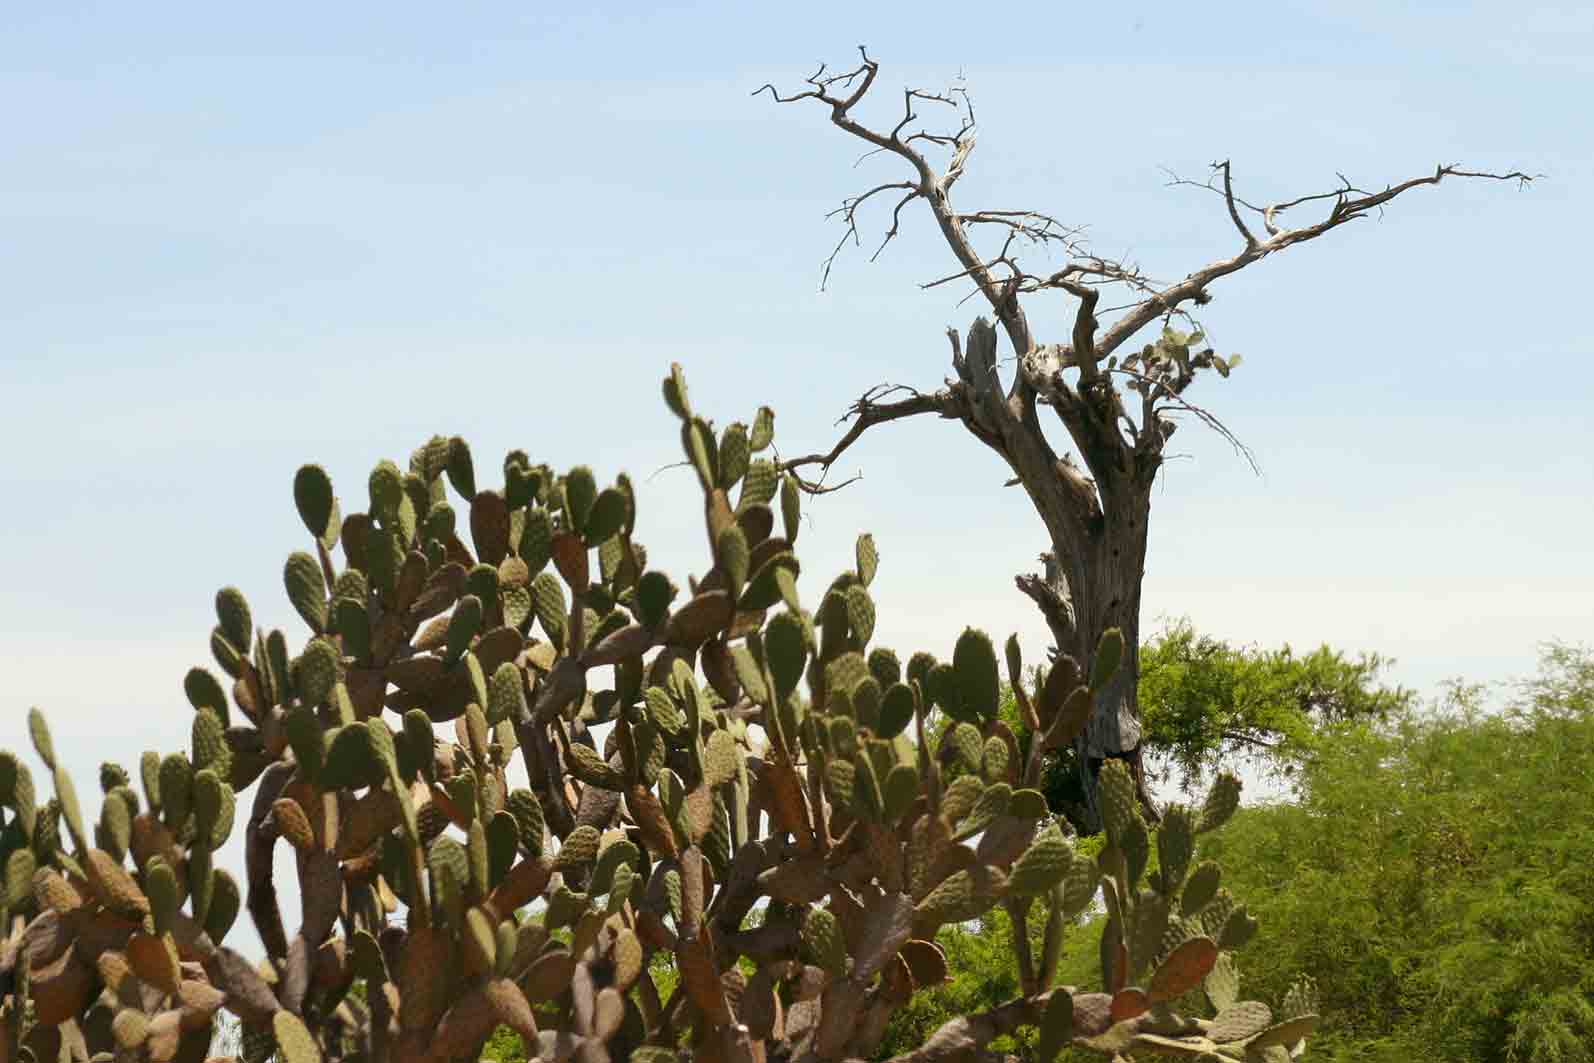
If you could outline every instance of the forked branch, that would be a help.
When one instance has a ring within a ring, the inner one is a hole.
[[[810,494],[828,493],[855,481],[857,476],[837,484],[824,484],[824,478],[832,466],[868,429],[880,424],[926,413],[935,413],[945,417],[957,416],[952,397],[945,390],[926,394],[905,386],[881,384],[869,389],[855,402],[836,424],[851,422],[849,429],[829,451],[804,455],[779,461],[779,467],[795,476],[800,487]],[[798,470],[818,465],[821,473],[817,479],[804,477]],[[904,398],[882,402],[882,397],[905,394]]]
[[[1032,343],[1026,319],[1006,283],[976,251],[965,228],[966,224],[1000,224],[996,219],[1006,217],[1009,230],[1055,233],[1063,240],[1064,227],[1048,224],[1041,214],[1019,220],[1024,212],[992,212],[966,217],[953,210],[948,193],[962,174],[975,144],[976,120],[966,92],[959,86],[941,94],[912,88],[904,89],[902,116],[888,131],[865,125],[852,113],[876,82],[880,65],[860,46],[861,65],[850,71],[833,75],[823,66],[806,80],[807,89],[783,95],[770,83],[754,91],[754,96],[767,91],[780,104],[812,99],[828,107],[833,124],[872,147],[867,156],[885,152],[903,159],[912,170],[912,182],[883,186],[844,202],[838,212],[850,229],[824,264],[824,277],[827,281],[836,254],[850,237],[856,241],[856,208],[876,192],[895,186],[905,191],[893,212],[893,221],[875,256],[896,236],[901,210],[915,199],[925,199],[962,269],[991,305],[1017,352],[1027,351]],[[950,107],[958,116],[957,128],[945,132],[911,128],[919,118],[917,106],[925,103]],[[950,155],[944,170],[938,173],[923,150],[930,148],[945,150]]]
[[[1103,355],[1112,352],[1150,323],[1175,312],[1185,303],[1205,299],[1210,284],[1286,248],[1315,239],[1343,225],[1367,216],[1412,189],[1439,184],[1446,177],[1516,182],[1521,187],[1531,183],[1536,177],[1520,170],[1497,172],[1468,170],[1454,164],[1437,166],[1434,173],[1392,184],[1377,192],[1364,191],[1340,175],[1340,188],[1270,204],[1256,205],[1234,195],[1230,163],[1225,162],[1214,165],[1214,177],[1203,183],[1172,176],[1170,184],[1207,188],[1223,196],[1231,217],[1246,242],[1239,254],[1209,263],[1174,284],[1162,288],[1134,306],[1097,340],[1096,347]],[[1316,222],[1295,228],[1284,228],[1278,219],[1287,211],[1314,202],[1332,202],[1327,215]],[[1242,210],[1259,215],[1269,238],[1256,240],[1242,219]]]
[[[1027,354],[1035,346],[1019,296],[1050,290],[1064,292],[1079,300],[1069,352],[1086,372],[1154,321],[1187,316],[1186,304],[1205,305],[1211,283],[1294,244],[1304,243],[1379,209],[1413,188],[1437,184],[1447,177],[1530,183],[1534,176],[1521,171],[1493,172],[1442,164],[1434,172],[1369,191],[1340,176],[1339,188],[1260,205],[1237,194],[1230,161],[1215,162],[1206,182],[1171,176],[1170,184],[1203,187],[1221,196],[1243,247],[1237,254],[1205,264],[1176,283],[1155,283],[1135,265],[1089,253],[1080,227],[1063,224],[1051,215],[1031,210],[953,210],[949,189],[963,173],[975,143],[974,110],[962,86],[941,93],[905,88],[901,118],[890,129],[867,127],[853,113],[876,83],[880,65],[860,47],[861,63],[847,72],[833,73],[823,66],[806,80],[807,89],[782,95],[771,83],[758,88],[783,104],[812,98],[829,108],[832,123],[871,146],[865,156],[889,152],[909,163],[912,179],[881,184],[847,200],[831,215],[842,219],[847,230],[824,262],[822,284],[827,282],[837,256],[846,243],[861,244],[857,212],[868,200],[887,191],[901,191],[892,209],[891,221],[871,261],[899,234],[903,209],[918,198],[926,200],[960,269],[923,285],[932,287],[963,279],[972,281],[1003,325],[1017,355]],[[959,116],[957,128],[949,131],[911,130],[920,102],[951,106]],[[1135,296],[1112,310],[1123,314],[1100,332],[1092,292],[1117,285]],[[1015,242],[1067,256],[1061,269],[1032,271],[1022,266],[1014,252]],[[1281,224],[1284,213],[1321,201],[1331,204],[1325,218],[1292,229]],[[1007,231],[999,253],[982,255],[975,247],[970,233],[982,225]],[[951,153],[945,169],[938,173],[923,148],[942,148]],[[1247,217],[1253,217],[1267,236],[1260,236]]]

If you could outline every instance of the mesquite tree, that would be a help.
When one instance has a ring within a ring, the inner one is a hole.
[[[899,1063],[988,1060],[993,1039],[1035,1026],[1044,1060],[1070,1045],[1116,1058],[1128,1052],[1285,1063],[1317,1022],[1315,990],[1302,981],[1277,1011],[1239,997],[1233,954],[1258,928],[1195,845],[1235,811],[1239,783],[1223,776],[1200,808],[1172,807],[1154,834],[1141,816],[1129,770],[1115,762],[1102,773],[1108,844],[1095,860],[1081,856],[1037,789],[1044,746],[1070,742],[1122,665],[1124,640],[1111,631],[1082,668],[1066,655],[1031,685],[1013,639],[1004,656],[1027,715],[1042,726],[1026,757],[999,713],[999,659],[988,636],[966,629],[948,663],[873,646],[877,552],[869,536],[808,612],[798,592],[798,487],[769,460],[773,414],[715,432],[691,407],[678,369],[663,386],[697,482],[686,491],[705,517],[705,571],[685,592],[646,559],[628,479],[602,489],[584,465],[559,476],[516,450],[504,460],[502,488],[481,489],[465,442],[436,436],[401,467],[384,461],[369,475],[369,508],[344,517],[324,469],[301,467],[292,490],[310,540],[284,564],[285,591],[309,634],[296,654],[282,630],[260,631],[238,589],[220,591],[209,649],[231,684],[198,667],[182,683],[193,708],[191,749],[101,768],[99,816],[87,818],[41,712],[29,713],[31,739],[55,797],[46,801],[22,758],[0,752],[0,1063],[201,1063],[221,1008],[238,1017],[245,1062],[474,1060],[497,1027],[511,1027],[542,1061],[823,1061],[871,1056],[897,1009],[948,977],[936,930],[1004,905],[1012,919],[1020,996],[992,1010],[953,1019]],[[1102,991],[1053,984],[1063,943],[1100,890]],[[297,929],[283,919],[275,872],[279,841],[300,884]],[[266,952],[254,963],[225,942],[246,909]],[[213,858],[236,830],[246,841],[241,879]],[[469,546],[456,529],[455,500],[467,508]],[[510,784],[517,755],[529,785]]]
[[[1082,658],[1109,627],[1127,636],[1126,664],[1098,700],[1090,723],[1074,748],[1087,805],[1076,816],[1084,829],[1100,829],[1094,774],[1106,757],[1128,760],[1148,815],[1157,815],[1145,791],[1137,701],[1139,614],[1152,489],[1179,414],[1193,416],[1244,449],[1214,416],[1185,397],[1196,377],[1212,371],[1226,377],[1238,360],[1207,348],[1190,311],[1207,303],[1213,283],[1292,246],[1308,242],[1385,206],[1405,192],[1453,177],[1528,182],[1526,173],[1481,173],[1452,165],[1370,192],[1341,179],[1341,187],[1272,204],[1253,204],[1236,193],[1229,162],[1215,164],[1211,179],[1199,185],[1220,195],[1241,244],[1233,254],[1207,263],[1173,284],[1154,281],[1133,264],[1093,254],[1075,229],[1032,209],[961,210],[953,205],[952,190],[968,165],[977,134],[973,110],[963,88],[938,93],[907,88],[895,122],[867,125],[856,113],[877,84],[879,65],[862,49],[858,67],[838,74],[822,67],[793,94],[762,86],[778,103],[813,101],[827,109],[833,125],[905,167],[904,175],[846,199],[834,213],[846,229],[824,265],[824,278],[845,244],[859,242],[859,210],[880,196],[894,203],[877,255],[898,233],[905,209],[923,202],[959,268],[925,286],[972,283],[997,323],[976,320],[964,340],[949,329],[954,376],[935,392],[899,385],[868,390],[848,410],[852,426],[830,451],[788,459],[786,469],[829,468],[868,428],[907,417],[933,415],[957,421],[1006,463],[1040,515],[1048,540],[1041,575],[1018,575],[1017,586],[1041,609],[1059,652]],[[1025,300],[1043,294],[1074,299],[1072,333],[1055,343],[1032,334]],[[1055,415],[1082,462],[1056,452],[1041,423]],[[955,128],[929,129],[916,124],[925,106],[955,114]],[[1062,265],[1037,271],[1019,260],[1021,250],[1062,256]],[[1010,346],[1013,368],[1005,385],[998,371],[998,328]],[[1128,295],[1110,318],[1098,305],[1105,290]],[[1318,206],[1327,213],[1295,228],[1284,222]],[[1161,333],[1147,343],[1136,339],[1160,321]],[[809,491],[834,489],[805,477]]]

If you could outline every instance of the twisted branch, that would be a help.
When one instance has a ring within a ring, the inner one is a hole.
[[[825,485],[824,476],[831,467],[864,432],[876,425],[926,413],[936,413],[944,417],[957,416],[951,395],[945,391],[923,393],[903,385],[880,384],[866,391],[836,423],[852,422],[851,427],[830,450],[777,461],[778,468],[793,474],[802,490],[810,494],[822,494],[839,489],[862,477],[855,476],[839,484]],[[817,464],[821,471],[818,479],[805,478],[795,470]],[[879,402],[882,397],[905,392],[908,397],[892,402]]]

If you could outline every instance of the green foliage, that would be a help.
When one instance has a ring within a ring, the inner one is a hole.
[[[1238,647],[1196,632],[1188,620],[1179,620],[1141,646],[1138,692],[1147,752],[1170,763],[1190,785],[1218,769],[1243,760],[1255,766],[1284,770],[1310,752],[1322,726],[1352,720],[1380,720],[1412,705],[1414,696],[1408,689],[1383,687],[1377,680],[1392,662],[1374,653],[1353,659],[1325,645],[1305,655],[1296,655],[1288,645],[1276,650]]]
[[[1262,922],[1263,961],[1248,964],[1246,983],[1263,994],[1281,993],[1297,969],[1316,977],[1327,1031],[1313,1046],[1314,1058],[1351,1061],[1546,1061],[1584,1063],[1594,1057],[1594,788],[1594,654],[1560,645],[1547,650],[1539,676],[1519,688],[1504,712],[1483,713],[1477,691],[1458,688],[1442,712],[1397,712],[1388,724],[1350,723],[1321,734],[1298,780],[1298,802],[1243,809],[1207,848],[1224,863],[1226,884],[1245,895]]]
[[[1379,678],[1392,662],[1374,653],[1351,659],[1326,645],[1299,657],[1287,646],[1274,651],[1235,646],[1197,632],[1188,620],[1179,620],[1140,646],[1138,692],[1149,771],[1173,771],[1186,790],[1197,786],[1217,772],[1241,767],[1287,777],[1313,752],[1322,729],[1348,720],[1386,720],[1413,706],[1415,695],[1409,689],[1380,685]],[[1042,787],[1054,812],[1071,813],[1084,803],[1073,749],[1055,746],[1044,759]],[[1010,685],[1004,689],[999,715],[1017,735],[1022,754],[1027,755],[1030,733]]]

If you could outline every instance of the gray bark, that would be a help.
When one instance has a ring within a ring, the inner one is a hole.
[[[1065,422],[1098,478],[1093,483],[1069,461],[1058,459],[1041,431],[1032,401],[1026,403],[1021,386],[1004,393],[996,373],[998,333],[984,318],[975,320],[962,345],[954,339],[955,399],[960,400],[967,429],[1005,457],[1048,531],[1052,549],[1043,556],[1045,575],[1020,577],[1017,584],[1036,601],[1047,621],[1057,650],[1088,668],[1102,633],[1116,626],[1125,638],[1125,655],[1116,676],[1099,695],[1091,721],[1076,742],[1083,791],[1087,796],[1087,825],[1094,830],[1099,820],[1095,798],[1094,771],[1106,757],[1128,758],[1138,781],[1143,779],[1138,756],[1142,733],[1137,699],[1139,614],[1154,463],[1144,461],[1137,471],[1110,420],[1114,408],[1106,403],[1093,409],[1080,402]]]

